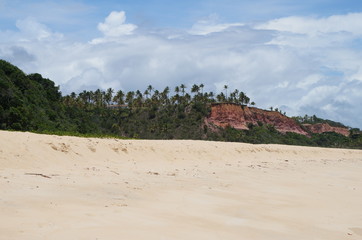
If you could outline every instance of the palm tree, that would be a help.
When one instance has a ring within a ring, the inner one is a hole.
[[[184,97],[183,97],[185,101],[186,104],[190,102],[191,98],[191,97],[187,92]]]
[[[75,92],[72,92],[70,95],[70,96],[74,101],[76,99],[77,95]]]
[[[176,95],[177,94],[181,91],[180,90],[179,86],[176,86],[174,92],[175,90]]]
[[[185,90],[186,86],[185,84],[181,84],[180,87],[182,90],[181,91],[184,97],[185,94]]]
[[[170,91],[170,89],[167,85],[161,94],[162,100],[166,105],[169,101],[169,97],[168,95]]]
[[[142,93],[138,90],[135,92],[136,98],[134,103],[136,107],[141,107],[143,102],[143,97]]]
[[[194,84],[191,89],[191,92],[194,93],[193,101],[196,102],[198,101],[200,97],[199,98],[199,93],[200,87],[198,85]]]
[[[152,104],[158,104],[159,102],[160,96],[160,92],[156,89],[154,92],[154,93],[151,98],[152,102]]]
[[[248,105],[250,101],[250,98],[249,97],[245,95],[245,104]]]
[[[83,106],[86,106],[87,104],[87,99],[88,99],[87,95],[87,91],[85,89],[83,92],[79,93],[78,97],[79,97],[81,101]]]
[[[106,92],[104,98],[105,96],[105,102],[108,104],[106,105],[110,105],[112,101],[113,97],[114,90],[112,88],[108,88]]]
[[[228,99],[227,94],[228,85],[224,85],[225,95],[225,99],[227,100]]]
[[[239,90],[237,89],[235,89],[233,93],[234,93],[233,96],[233,97],[232,101],[236,103],[238,103],[238,99],[236,98],[238,98]]]
[[[144,96],[145,94],[147,99],[148,99],[148,95],[150,94],[147,88],[144,92]]]
[[[126,96],[126,100],[125,100],[129,107],[131,108],[133,103],[135,93],[132,91],[131,91],[127,93]]]
[[[102,93],[100,89],[97,89],[94,93],[94,101],[97,107],[98,107],[102,105]]]
[[[104,96],[106,96],[106,92],[105,91],[101,91],[101,105],[104,106],[106,105],[106,100],[105,102],[106,97]]]
[[[147,88],[148,91],[150,95],[152,95],[152,91],[155,89],[151,86],[153,85],[149,85]]]
[[[119,105],[123,105],[124,103],[124,96],[125,96],[122,90],[119,90],[114,97],[113,100],[115,102]]]
[[[172,104],[175,104],[176,102],[179,103],[180,101],[180,96],[178,93],[176,94],[175,95],[171,97]]]
[[[198,95],[200,88],[198,85],[194,84],[191,89],[192,94],[193,93],[197,93]]]
[[[88,91],[87,94],[88,98],[88,102],[92,105],[94,104],[94,92],[92,91]]]
[[[136,97],[142,99],[143,97],[142,93],[138,90],[137,90],[135,94],[136,94]]]
[[[210,100],[208,101],[214,102],[215,101],[214,97],[214,93],[213,92],[209,92],[207,98]]]
[[[201,88],[201,92],[203,96],[203,92],[204,84],[200,84],[200,86],[199,87]]]
[[[245,99],[245,93],[244,92],[240,92],[238,98],[239,103],[242,105],[244,105]]]
[[[235,92],[231,92],[230,94],[229,101],[233,103],[235,102],[236,97],[236,93]]]
[[[222,92],[216,96],[218,102],[225,102],[226,100],[225,96]]]

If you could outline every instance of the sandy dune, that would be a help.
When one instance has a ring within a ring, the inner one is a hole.
[[[362,151],[313,148],[273,145],[259,145],[198,141],[142,141],[64,137],[0,131],[0,239],[148,239],[273,239],[277,240],[318,239],[362,239]]]

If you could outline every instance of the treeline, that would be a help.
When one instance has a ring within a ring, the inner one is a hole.
[[[346,128],[348,127],[339,122],[331,121],[333,120],[324,119],[320,118],[315,115],[312,116],[306,115],[302,117],[301,116],[293,117],[295,120],[302,124],[311,124],[326,123],[333,127],[339,127]]]
[[[125,92],[121,90],[117,91],[109,87],[106,91],[99,89],[95,91],[84,91],[78,94],[74,92],[67,96],[63,97],[63,102],[68,106],[76,106],[83,107],[87,109],[91,109],[105,107],[111,107],[115,108],[120,107],[137,108],[146,107],[150,107],[154,105],[162,106],[186,104],[197,103],[201,103],[206,104],[210,103],[223,102],[233,103],[243,105],[255,105],[245,93],[236,89],[228,95],[228,86],[224,85],[225,94],[222,92],[216,95],[212,92],[204,92],[204,84],[197,85],[197,84],[192,85],[189,93],[185,84],[182,84],[174,88],[174,92],[171,91],[170,87],[166,87],[161,91],[154,89],[151,84],[143,91],[138,90],[134,91]]]
[[[245,93],[237,90],[228,93],[228,86],[224,86],[224,92],[216,94],[204,90],[204,84],[199,85],[195,84],[188,88],[184,83],[172,89],[166,86],[162,91],[156,89],[150,85],[142,91],[138,90],[134,91],[124,92],[121,90],[116,91],[110,88],[105,91],[99,89],[95,91],[82,91],[80,94],[72,93],[62,98],[62,102],[66,108],[66,113],[74,119],[85,119],[78,124],[78,130],[85,133],[97,129],[96,124],[100,132],[135,138],[152,139],[209,139],[210,133],[204,123],[204,118],[207,117],[211,109],[210,107],[212,103],[225,102],[243,105],[255,105]]]
[[[255,105],[244,92],[237,90],[229,91],[228,86],[224,86],[223,91],[216,94],[206,91],[203,84],[188,86],[182,84],[173,88],[166,87],[162,90],[155,89],[150,85],[143,90],[124,92],[110,88],[105,91],[99,89],[95,91],[84,91],[63,96],[54,82],[37,74],[26,75],[21,70],[7,62],[0,59],[0,129],[7,130],[16,130],[55,134],[109,136],[148,139],[193,139],[246,142],[253,143],[271,143],[313,146],[362,148],[362,139],[361,134],[354,134],[348,137],[333,133],[315,134],[310,138],[293,133],[282,134],[275,130],[274,126],[264,125],[250,126],[250,131],[242,131],[231,128],[222,129],[206,124],[204,120],[209,114],[213,103],[225,102],[243,105]]]
[[[223,92],[216,94],[204,91],[204,84],[188,87],[184,84],[175,87],[172,92],[169,86],[160,91],[150,85],[143,91],[138,90],[126,92],[114,90],[110,88],[105,91],[99,89],[95,91],[83,91],[78,94],[74,92],[64,97],[51,80],[44,78],[39,74],[26,75],[18,68],[5,61],[0,60],[0,129],[43,132],[62,132],[88,134],[110,135],[141,138],[165,138],[170,139],[174,138],[207,139],[202,129],[203,119],[210,110],[210,103],[219,102],[230,102],[245,105],[255,105],[246,94],[237,90],[229,92],[226,85]]]

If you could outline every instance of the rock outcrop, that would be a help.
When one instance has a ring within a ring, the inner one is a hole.
[[[253,107],[242,106],[235,104],[215,104],[211,107],[211,111],[210,116],[205,120],[209,123],[221,127],[225,127],[230,126],[236,129],[243,130],[249,130],[248,126],[250,123],[254,125],[263,124],[269,124],[274,126],[280,133],[292,132],[304,135],[308,135],[308,132],[302,129],[302,127],[294,120],[275,111],[269,111],[260,109]]]
[[[303,124],[303,126],[294,120],[278,112],[259,109],[254,107],[242,106],[235,104],[223,103],[221,104],[216,104],[212,105],[210,114],[208,118],[206,118],[206,123],[210,126],[216,126],[224,128],[228,126],[241,130],[249,130],[248,125],[251,124],[255,125],[262,124],[269,124],[274,126],[276,130],[282,133],[291,132],[308,136],[311,133],[335,132],[349,137],[349,129],[341,127],[333,127],[326,123],[312,124]]]
[[[331,126],[327,123],[319,123],[317,124],[303,124],[304,127],[308,129],[308,131],[312,132],[313,133],[318,133],[331,132],[335,132],[341,134],[345,136],[349,136],[350,133],[348,128],[338,127],[333,127]]]

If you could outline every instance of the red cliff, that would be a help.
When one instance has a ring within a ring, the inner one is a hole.
[[[292,132],[304,135],[309,135],[306,131],[302,129],[300,125],[292,119],[281,114],[281,113],[274,111],[268,111],[252,107],[242,106],[235,104],[216,104],[211,107],[211,112],[210,116],[206,120],[207,122],[213,124],[217,126],[222,127],[230,126],[236,129],[243,130],[247,130],[250,123],[256,126],[260,121],[260,123],[273,125],[279,132],[284,133],[288,132]]]
[[[349,136],[349,130],[348,128],[338,127],[333,127],[326,123],[319,123],[317,124],[303,124],[304,127],[308,129],[308,131],[309,131],[313,133],[333,132],[335,132],[341,134],[345,136]]]

